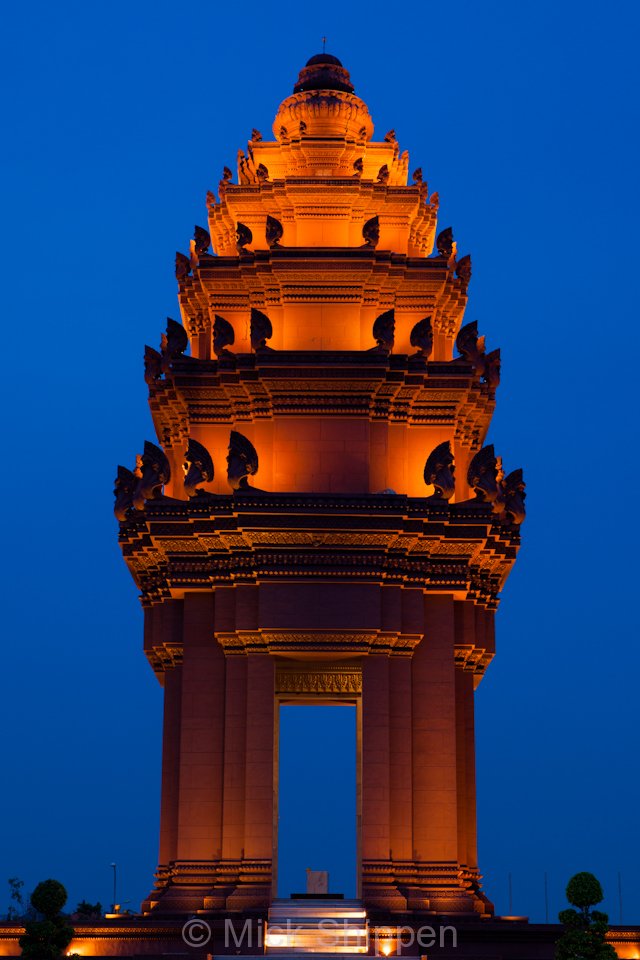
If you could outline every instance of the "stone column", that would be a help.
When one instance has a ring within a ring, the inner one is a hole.
[[[271,900],[273,840],[275,703],[275,671],[273,658],[267,654],[249,653],[246,660],[246,718],[244,812],[244,854],[239,885],[227,901],[228,908],[234,910],[266,907]]]
[[[237,656],[228,656],[226,663],[224,786],[222,856],[224,861],[234,861],[238,864],[243,859],[245,842],[244,836],[245,798],[247,696],[247,657]]]
[[[457,811],[458,857],[460,864],[466,866],[468,862],[468,844],[467,829],[468,823],[467,800],[467,766],[466,689],[468,681],[473,675],[464,671],[462,666],[458,665],[455,672],[456,692],[456,763],[457,785]]]
[[[467,672],[462,675],[463,683],[462,695],[464,699],[464,725],[465,773],[465,804],[466,822],[465,826],[466,840],[466,866],[471,870],[476,871],[478,867],[477,850],[476,784],[475,757],[474,677],[472,672]]]
[[[379,655],[367,656],[363,662],[362,691],[362,805],[361,840],[362,860],[362,893],[366,906],[382,909],[406,909],[406,901],[396,888],[391,851],[392,825],[392,798],[397,801],[398,795],[392,784],[393,774],[391,748],[391,715],[392,693],[390,686],[390,659],[387,654]],[[396,690],[393,694],[393,710],[397,713]]]
[[[166,865],[175,860],[177,855],[180,761],[180,730],[182,669],[181,664],[167,667],[164,674],[164,705],[161,795],[159,864]]]
[[[225,671],[224,655],[214,636],[213,627],[214,600],[213,593],[189,593],[184,598],[184,640],[181,727],[180,806],[177,859],[181,861],[200,861],[204,872],[213,872],[213,865],[221,856],[222,794]]]
[[[455,635],[453,597],[435,594],[425,596],[425,620],[424,637],[415,650],[412,662],[413,770],[413,841],[416,866],[416,887],[409,891],[409,907],[459,912],[464,910],[458,891],[456,732],[456,701],[454,647]]]
[[[362,677],[362,861],[379,861],[388,862],[390,849],[389,704],[389,658],[385,655],[369,655],[363,662]]]
[[[389,712],[390,776],[390,836],[391,858],[394,863],[411,861],[413,857],[412,830],[412,718],[411,659],[405,656],[392,656],[389,663],[390,708]]]

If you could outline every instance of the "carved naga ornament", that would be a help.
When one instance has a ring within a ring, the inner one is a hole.
[[[215,314],[213,330],[213,349],[215,354],[218,358],[223,357],[231,357],[235,355],[226,348],[235,342],[235,334],[234,329],[230,322],[221,316]]]
[[[161,337],[161,354],[163,362],[163,371],[167,374],[170,370],[171,362],[183,355],[188,346],[189,341],[187,333],[183,326],[179,323],[171,318],[167,318],[167,324],[166,331]]]
[[[445,441],[436,447],[429,456],[425,464],[424,477],[425,484],[435,486],[435,492],[429,499],[449,500],[455,495],[455,464],[449,441]]]
[[[461,328],[456,339],[456,347],[463,359],[473,365],[477,376],[484,376],[486,364],[485,343],[485,337],[478,337],[478,332],[477,321],[472,321]]]
[[[388,355],[392,352],[395,340],[395,310],[392,308],[377,317],[373,325],[373,335],[377,345],[369,352],[378,352]]]
[[[282,223],[277,218],[267,215],[265,236],[267,244],[271,248],[278,248],[284,232]]]
[[[380,231],[378,214],[364,223],[362,230],[362,235],[365,242],[362,247],[373,249],[378,246]]]
[[[247,254],[249,251],[246,250],[247,245],[251,244],[253,239],[252,230],[244,224],[240,222],[237,222],[236,227],[236,242],[237,250],[239,255]]]
[[[137,483],[133,499],[133,506],[138,510],[143,510],[146,500],[154,499],[160,496],[164,485],[170,481],[171,473],[169,462],[162,449],[149,441],[145,441],[143,454],[141,458],[140,471],[140,476]]]
[[[417,348],[416,356],[428,360],[433,350],[433,335],[432,320],[431,316],[427,316],[418,322],[413,328],[410,335],[410,345]]]
[[[474,491],[476,496],[476,500],[493,504],[501,508],[500,497],[501,491],[499,485],[499,473],[500,469],[498,460],[495,455],[493,444],[481,448],[472,459],[469,465],[467,476],[467,482]]]
[[[175,274],[176,278],[179,282],[185,279],[190,275],[192,267],[191,259],[179,251],[175,255]]]
[[[161,378],[164,372],[163,367],[163,359],[161,354],[149,345],[145,345],[144,362],[144,377],[145,381],[149,386]]]
[[[252,489],[248,482],[248,477],[256,474],[258,470],[258,455],[253,445],[244,435],[232,430],[230,436],[227,460],[227,476],[229,484],[234,491],[248,490]]]
[[[467,254],[458,261],[457,260],[455,271],[457,278],[461,281],[464,291],[468,287],[472,274],[472,269],[471,256]]]
[[[138,479],[134,472],[123,466],[119,465],[117,469],[117,476],[115,482],[114,494],[115,498],[114,510],[114,514],[117,520],[121,522],[125,520],[128,509],[133,506],[133,499]]]
[[[450,260],[454,252],[454,242],[453,231],[451,227],[448,227],[439,232],[436,239],[436,247],[439,256],[448,261]]]
[[[498,348],[486,354],[484,371],[483,376],[484,381],[489,386],[490,390],[494,390],[500,385],[501,363],[500,349]]]
[[[270,319],[262,312],[255,308],[251,308],[250,333],[250,338],[252,350],[256,353],[270,351],[273,349],[267,345],[266,341],[272,337],[273,333],[272,325]]]
[[[506,518],[516,525],[520,525],[524,520],[526,516],[526,510],[524,502],[526,495],[525,490],[526,486],[523,476],[522,468],[518,468],[505,477],[502,483],[502,500],[504,507],[504,511]]]
[[[193,438],[189,438],[188,447],[185,456],[185,462],[184,466],[185,472],[184,487],[186,495],[190,498],[204,492],[197,489],[201,484],[212,482],[214,475],[213,461],[207,449]]]
[[[191,243],[191,247],[192,253],[195,257],[196,261],[204,254],[207,252],[211,244],[211,238],[209,232],[203,227],[196,225],[194,229],[194,237]]]

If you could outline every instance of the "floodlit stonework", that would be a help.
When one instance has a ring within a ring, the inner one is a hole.
[[[171,320],[158,350],[146,347],[145,368],[157,442],[146,444],[133,469],[119,468],[115,499],[123,555],[143,598],[146,654],[164,689],[165,705],[160,850],[156,883],[142,910],[155,915],[268,908],[274,894],[277,862],[277,704],[345,701],[358,706],[359,895],[367,909],[487,918],[494,908],[481,889],[476,847],[474,692],[494,654],[494,618],[498,597],[518,550],[525,505],[522,473],[505,470],[486,440],[500,374],[499,350],[487,351],[474,323],[463,322],[472,261],[458,253],[451,229],[437,229],[438,198],[400,147],[393,130],[375,141],[372,118],[338,60],[324,53],[308,61],[291,96],[278,109],[270,141],[255,129],[245,151],[238,152],[237,177],[226,167],[216,193],[207,196],[208,228],[197,227],[189,252],[175,257],[181,323]]]

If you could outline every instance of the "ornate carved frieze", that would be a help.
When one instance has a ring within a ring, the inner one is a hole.
[[[297,665],[295,669],[287,668],[279,668],[276,672],[276,693],[319,696],[334,695],[342,696],[347,695],[359,695],[362,691],[362,671],[360,666],[344,667],[326,665],[321,668],[317,665],[306,668]]]

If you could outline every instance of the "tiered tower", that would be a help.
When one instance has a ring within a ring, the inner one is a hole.
[[[499,351],[487,352],[474,324],[462,325],[471,270],[469,257],[459,258],[450,228],[436,234],[438,201],[417,169],[408,185],[408,161],[392,131],[376,142],[369,112],[337,58],[324,54],[311,58],[276,114],[271,142],[254,130],[246,153],[239,152],[237,178],[226,167],[216,196],[208,193],[208,231],[198,227],[189,254],[176,255],[182,325],[170,320],[159,351],[147,347],[144,364],[159,447],[148,442],[133,471],[119,468],[115,499],[123,554],[143,598],[146,654],[165,691],[160,853],[156,885],[143,910],[157,913],[265,909],[272,899],[277,861],[277,704],[345,701],[357,705],[359,893],[371,911],[489,915],[493,909],[480,889],[476,849],[474,691],[494,653],[494,616],[499,592],[515,559],[524,509],[521,471],[505,476],[492,448],[484,446],[499,378]]]

